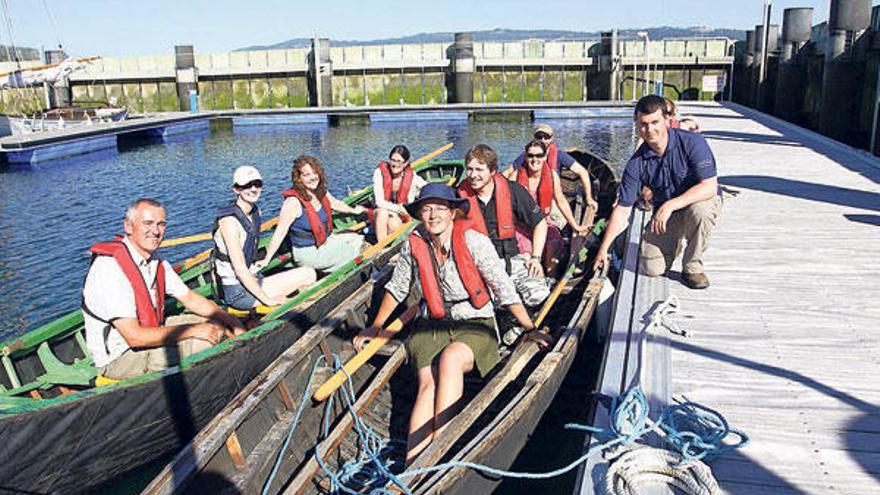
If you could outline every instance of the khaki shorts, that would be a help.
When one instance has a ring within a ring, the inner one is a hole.
[[[117,380],[139,376],[163,370],[178,364],[183,358],[212,347],[211,343],[200,339],[186,339],[178,342],[176,346],[166,346],[137,350],[129,349],[108,364],[98,370],[103,377]],[[205,319],[192,315],[182,315],[175,317],[171,317],[166,321],[166,325],[176,325],[188,323],[197,323]]]
[[[492,318],[457,321],[422,319],[407,342],[407,348],[413,367],[416,371],[427,366],[431,366],[434,361],[447,346],[454,342],[459,342],[469,346],[474,356],[475,365],[481,376],[485,376],[500,360],[498,343]]]

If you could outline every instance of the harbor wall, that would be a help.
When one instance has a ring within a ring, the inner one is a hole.
[[[599,87],[602,77],[599,60],[600,41],[557,41],[531,40],[510,42],[474,42],[473,103],[568,102],[610,99]],[[335,47],[330,45],[332,99],[325,106],[352,106],[442,104],[449,101],[450,52],[452,43],[369,45]],[[310,48],[194,53],[199,108],[209,110],[298,108],[309,106],[309,66]],[[726,38],[704,38],[651,40],[641,39],[618,39],[617,56],[610,70],[617,71],[617,98],[626,100],[659,91],[673,99],[706,100],[726,98],[726,88],[704,91],[704,76],[718,76],[727,82],[733,62],[733,41]],[[71,98],[76,106],[107,104],[126,105],[136,114],[181,110],[174,54],[130,57],[103,57],[70,76]],[[45,107],[45,98],[34,98],[41,90],[4,90],[1,111],[14,112],[15,92],[28,91],[29,111]]]
[[[737,102],[761,110],[851,145],[880,154],[880,134],[876,117],[880,111],[878,88],[880,69],[880,6],[873,6],[871,12],[870,28],[846,32],[843,53],[829,60],[829,27],[825,21],[813,25],[809,41],[795,51],[790,63],[781,63],[782,51],[778,50],[768,55],[767,79],[764,84],[764,98],[759,101],[758,94],[762,91],[757,86],[758,54],[749,53],[745,43],[739,41],[735,49],[734,84],[733,99]],[[828,74],[829,69],[837,72]]]

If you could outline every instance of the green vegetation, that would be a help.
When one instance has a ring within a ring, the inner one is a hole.
[[[158,102],[158,111],[180,111],[180,105],[177,93],[176,83],[172,82],[160,82],[158,85],[158,93],[159,97]]]
[[[251,99],[253,108],[262,109],[270,108],[270,96],[269,83],[267,79],[253,79],[250,81]]]
[[[248,109],[252,108],[252,101],[250,91],[250,81],[248,80],[237,79],[232,81],[232,100],[234,109]]]
[[[141,83],[141,92],[143,99],[143,111],[148,113],[159,111],[159,89],[157,83]]]
[[[584,70],[568,70],[563,73],[564,89],[563,101],[582,101],[586,99],[585,96],[586,92]]]
[[[284,78],[268,78],[270,106],[272,108],[287,108],[290,106],[289,95],[287,80]]]

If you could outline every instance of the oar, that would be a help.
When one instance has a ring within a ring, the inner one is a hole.
[[[174,239],[168,239],[162,242],[161,247],[167,247],[210,240],[212,237],[212,233],[205,233]],[[424,163],[453,147],[453,143],[447,143],[447,144],[419,158],[412,162],[411,167],[415,167]],[[180,265],[182,271],[195,265],[207,259],[211,253],[209,249],[183,261]],[[277,225],[279,219],[276,217],[261,224],[261,233]],[[360,224],[347,228],[351,231],[355,231],[367,225],[363,222]],[[362,225],[358,228],[354,228],[360,225]]]
[[[539,312],[534,322],[535,328],[539,328],[561,294],[567,284],[573,277],[578,265],[585,262],[589,249],[598,237],[597,236],[604,228],[604,220],[600,220],[593,230],[588,236],[578,235],[573,238],[571,244],[571,251],[578,254],[573,256],[563,276],[558,282]],[[590,208],[587,213],[587,219],[591,224],[596,211],[592,208]],[[587,242],[588,238],[594,242]]]
[[[338,371],[320,386],[313,396],[313,401],[322,402],[335,392],[344,382],[362,366],[397,333],[403,328],[403,325],[413,318],[416,314],[419,308],[419,304],[414,304],[407,309],[403,314],[388,325],[385,328],[379,335],[371,340],[366,346],[344,365],[343,369]]]
[[[173,239],[166,239],[161,243],[160,247],[168,247],[185,244],[206,241],[212,239],[212,233],[204,233]],[[278,224],[278,216],[261,224],[260,230],[262,233]]]

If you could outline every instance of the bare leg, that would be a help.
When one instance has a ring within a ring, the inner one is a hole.
[[[458,342],[453,342],[442,351],[439,362],[439,376],[436,389],[435,404],[435,436],[440,434],[448,423],[457,413],[458,403],[463,394],[463,380],[464,374],[471,371],[474,366],[474,356],[472,350],[465,344]]]
[[[386,234],[387,236],[394,231],[402,225],[402,221],[399,215],[394,213],[390,213],[388,221],[388,230]]]
[[[419,453],[427,447],[433,439],[434,408],[436,384],[438,371],[437,366],[427,366],[418,370],[417,374],[418,380],[418,390],[409,422],[407,453],[407,464]]]
[[[393,215],[388,211],[384,209],[376,209],[374,218],[375,222],[376,233],[377,241],[382,241],[386,237],[387,237],[390,231],[389,220]]]
[[[271,297],[285,297],[301,288],[312,284],[316,281],[317,275],[315,270],[310,267],[302,266],[266,277],[262,280],[262,289]]]

